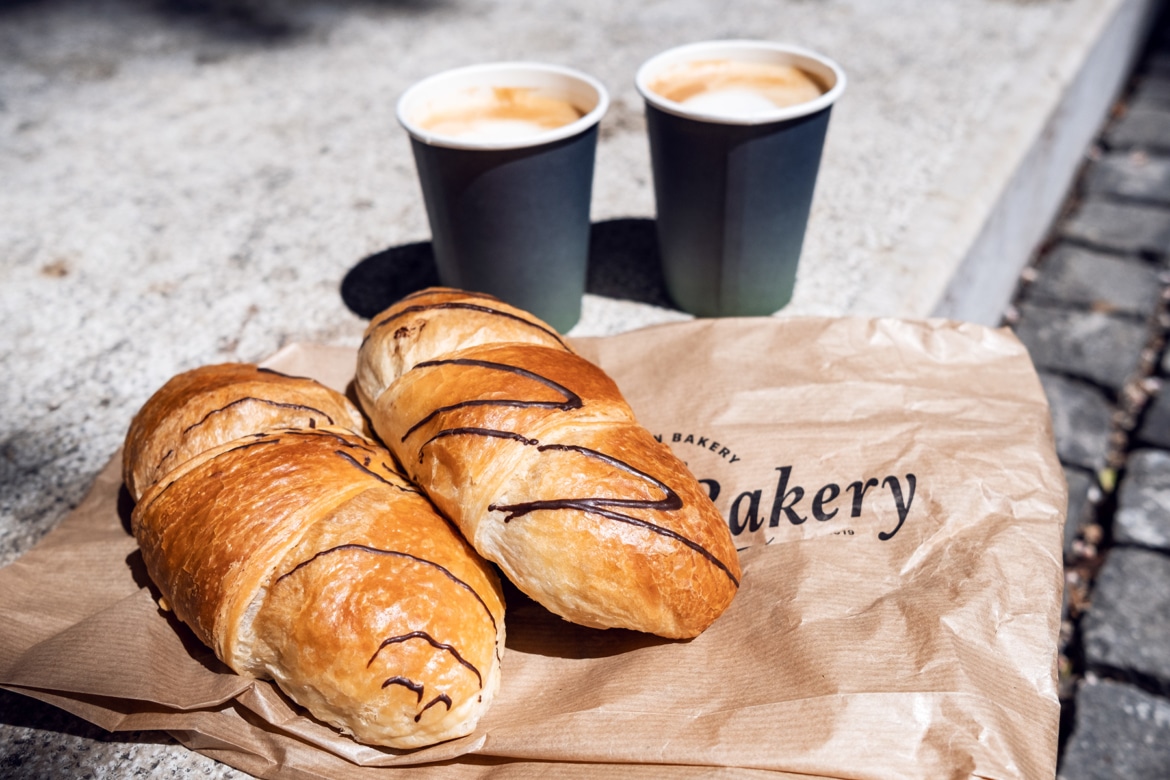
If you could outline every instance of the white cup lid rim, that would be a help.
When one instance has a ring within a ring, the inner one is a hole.
[[[814,114],[833,105],[845,90],[846,76],[843,69],[831,59],[811,49],[797,45],[761,40],[730,39],[695,42],[667,49],[644,62],[635,74],[635,87],[647,102],[660,110],[682,117],[716,124],[750,125],[768,124],[795,119]],[[704,53],[728,56],[748,51],[757,53],[783,55],[794,60],[793,64],[804,64],[832,74],[833,85],[817,99],[748,116],[735,116],[694,109],[663,97],[648,87],[650,77],[668,65],[693,59],[699,54]]]
[[[579,70],[555,64],[527,61],[502,61],[464,66],[443,71],[427,77],[413,84],[399,98],[396,108],[396,118],[413,138],[430,145],[472,150],[496,150],[535,147],[572,137],[598,123],[607,110],[610,102],[607,90],[597,79]],[[426,92],[442,88],[444,84],[462,83],[471,84],[481,78],[485,86],[491,83],[491,76],[509,76],[548,77],[564,79],[566,83],[575,83],[591,91],[596,103],[577,121],[522,138],[473,140],[431,132],[411,120],[410,111]]]

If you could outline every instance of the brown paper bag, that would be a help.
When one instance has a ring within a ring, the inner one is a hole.
[[[617,380],[642,422],[680,455],[709,490],[738,539],[744,571],[741,590],[729,610],[700,638],[679,643],[626,631],[598,631],[565,624],[511,588],[501,693],[474,735],[414,752],[362,746],[308,717],[270,684],[234,676],[175,619],[158,610],[127,522],[129,508],[115,461],[103,472],[86,501],[36,548],[0,573],[0,685],[55,704],[108,729],[157,729],[171,732],[182,744],[263,778],[382,778],[390,765],[408,777],[695,776],[838,778],[1053,777],[1059,713],[1055,675],[1062,581],[1061,542],[1066,487],[1054,450],[1046,400],[1025,349],[1009,332],[956,323],[853,319],[706,319],[574,343]],[[269,364],[344,388],[354,373],[352,350],[293,345]]]

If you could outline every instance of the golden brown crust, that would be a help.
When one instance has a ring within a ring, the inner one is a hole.
[[[178,616],[235,671],[245,675],[274,678],[282,689],[316,716],[363,741],[406,749],[469,734],[497,691],[504,632],[503,592],[492,570],[414,487],[397,473],[388,452],[340,428],[286,430],[252,436],[196,456],[147,491],[132,513],[132,525],[151,577]]]
[[[375,397],[419,361],[467,347],[504,341],[538,344],[569,351],[569,347],[553,328],[529,313],[484,294],[469,293],[449,288],[430,288],[404,298],[372,320],[366,331],[357,368],[357,386]],[[365,348],[372,339],[378,344],[376,349]]]
[[[227,363],[200,367],[175,376],[154,394],[136,415],[129,429],[123,454],[123,478],[131,496],[136,500],[156,481],[194,455],[245,435],[280,428],[330,426],[343,427],[358,433],[368,433],[359,409],[343,395],[310,379],[290,376],[249,364]]]
[[[131,427],[123,467],[143,490],[130,519],[148,571],[166,603],[218,657],[240,674],[271,679],[316,717],[365,742],[399,748],[419,747],[470,733],[498,690],[504,638],[504,607],[501,586],[493,570],[400,472],[389,451],[352,430],[318,422],[326,418],[361,424],[360,412],[342,396],[307,379],[286,377],[238,364],[205,367],[176,377],[148,402]],[[281,415],[315,424],[312,428],[270,427]],[[161,475],[159,452],[181,452],[162,465],[178,464]]]
[[[375,428],[411,476],[446,515],[454,519],[479,552],[496,563],[528,595],[569,620],[594,627],[624,627],[672,637],[692,637],[705,630],[732,601],[740,578],[739,560],[726,523],[686,466],[637,422],[613,381],[602,371],[554,341],[530,338],[534,327],[508,311],[494,318],[476,309],[473,323],[462,322],[457,294],[447,290],[402,301],[373,321],[359,354],[358,394]],[[409,356],[409,360],[385,361],[387,352]]]

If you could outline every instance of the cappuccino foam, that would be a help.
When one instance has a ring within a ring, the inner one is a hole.
[[[494,87],[469,93],[464,100],[452,99],[442,108],[434,109],[416,121],[419,126],[435,134],[472,141],[500,141],[526,138],[570,124],[584,116],[584,112],[566,100],[540,94],[530,88]]]
[[[665,98],[693,110],[737,118],[746,118],[814,100],[825,93],[825,88],[807,72],[795,66],[768,62],[720,59],[716,60],[698,60],[677,64],[657,74],[648,85],[651,90]]]

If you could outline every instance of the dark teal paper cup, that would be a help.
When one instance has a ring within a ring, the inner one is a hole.
[[[432,235],[432,243],[440,282],[447,286],[487,293],[538,316],[563,333],[579,321],[586,280],[590,230],[590,210],[598,124],[608,106],[608,93],[598,81],[574,70],[537,63],[498,63],[472,66],[442,73],[415,84],[398,102],[398,119],[411,136],[412,148]],[[521,137],[507,135],[473,138],[428,131],[419,121],[427,112],[471,100],[484,91],[501,89],[531,90],[570,101],[583,116],[569,124]]]
[[[829,59],[802,48],[760,41],[711,41],[671,49],[647,61],[636,74],[636,85],[644,99],[654,181],[657,232],[666,287],[678,307],[699,317],[773,315],[791,301],[832,106],[846,87],[844,71]],[[723,60],[792,64],[814,77],[825,90],[819,97],[797,105],[744,115],[726,114],[673,102],[650,87],[665,71],[682,63]]]

